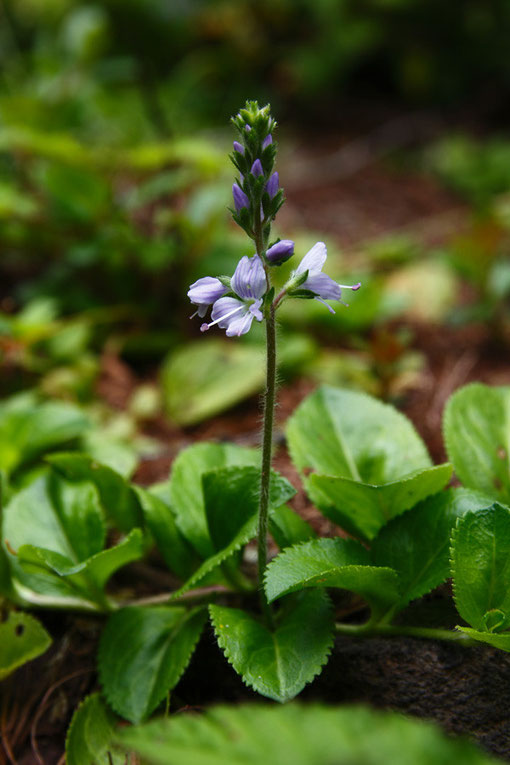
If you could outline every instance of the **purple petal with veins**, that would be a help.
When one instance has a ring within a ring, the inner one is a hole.
[[[266,277],[263,264],[259,256],[255,255],[251,257],[245,256],[239,261],[231,281],[232,290],[240,297],[244,299],[260,299],[264,294],[267,287]]]

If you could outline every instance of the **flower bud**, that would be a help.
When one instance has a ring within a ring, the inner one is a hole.
[[[233,183],[232,190],[233,195],[234,203],[237,213],[243,208],[249,208],[250,203],[248,198],[246,194],[242,190],[237,183]]]
[[[274,172],[270,177],[266,185],[266,190],[269,195],[272,200],[278,191],[279,187],[279,176],[278,172]]]
[[[264,174],[263,168],[260,159],[256,159],[253,163],[250,171],[253,176],[257,177]]]
[[[244,146],[238,142],[236,141],[233,142],[233,147],[235,151],[243,155],[244,155]]]
[[[294,253],[294,242],[291,240],[280,240],[266,251],[266,259],[273,265],[280,265],[289,259]]]
[[[272,142],[272,135],[270,134],[269,133],[262,144],[262,148],[263,150],[267,148]]]

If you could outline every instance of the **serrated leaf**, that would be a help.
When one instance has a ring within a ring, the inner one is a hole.
[[[488,644],[506,652],[510,652],[510,632],[499,633],[483,632],[470,628],[459,626],[456,628],[467,635],[471,638],[480,642]]]
[[[182,579],[188,578],[197,567],[199,562],[198,557],[184,538],[178,528],[170,507],[156,495],[138,486],[133,487],[143,512],[145,521],[163,558],[169,569]]]
[[[450,489],[428,498],[392,521],[380,531],[379,535],[374,539],[371,550],[372,562],[378,566],[387,566],[398,571],[401,596],[393,611],[399,610],[412,600],[420,597],[439,585],[449,577],[449,554],[452,531],[458,519],[470,511],[478,510],[491,504],[491,500],[480,493],[464,489]]]
[[[27,613],[10,611],[7,616],[6,620],[0,623],[0,680],[2,680],[22,665],[44,653],[48,649],[52,642],[51,638],[40,622]]]
[[[126,750],[134,750],[151,765],[167,765],[175,763],[189,763],[193,765],[267,765],[268,761],[273,765],[375,765],[450,765],[456,761],[465,765],[495,765],[499,761],[483,752],[470,742],[462,739],[452,739],[433,723],[407,718],[393,712],[382,712],[360,706],[327,707],[314,704],[301,705],[296,702],[281,706],[253,704],[214,707],[200,714],[189,712],[154,721],[139,727],[125,728],[118,733],[118,739]]]
[[[488,631],[486,616],[490,611],[497,610],[501,612],[504,618],[500,621],[499,630],[510,626],[510,509],[495,503],[490,506],[475,513],[469,512],[460,520],[453,536],[451,565],[456,606],[462,618],[478,631]]]
[[[126,760],[125,755],[113,750],[113,741],[117,719],[113,712],[106,705],[98,692],[85,698],[76,710],[72,718],[66,739],[66,765],[125,765]]]
[[[317,535],[307,522],[296,512],[286,505],[283,505],[276,509],[269,520],[269,529],[273,538],[280,549],[314,539]]]
[[[392,568],[371,566],[368,551],[361,545],[353,540],[329,539],[323,538],[285,549],[267,566],[265,578],[265,590],[269,602],[289,593],[308,588],[322,588],[331,587],[350,590],[359,594],[369,603],[373,611],[378,614],[383,612],[400,598],[397,573]]]
[[[165,360],[162,370],[162,381],[164,398],[168,416],[179,425],[192,425],[237,403],[261,390],[265,376],[262,352],[250,346],[229,343],[222,340],[202,340],[187,345],[175,351]]]
[[[282,702],[292,699],[319,673],[326,662],[333,643],[333,621],[331,605],[326,595],[320,591],[300,593],[287,599],[275,617],[275,626],[271,630],[253,616],[242,610],[213,605],[209,609],[217,640],[229,661],[247,684],[263,696]]]
[[[183,607],[161,607],[133,607],[125,608],[112,614],[101,637],[99,652],[99,673],[106,697],[114,710],[123,717],[135,723],[145,719],[158,705],[176,684],[186,668],[202,631],[207,612],[200,608],[189,611]]]
[[[448,455],[460,480],[468,487],[488,493],[506,503],[510,503],[510,387],[492,387],[477,383],[472,383],[455,392],[448,401],[444,417],[444,435]]]
[[[59,453],[48,456],[46,461],[67,478],[73,482],[88,481],[95,485],[98,491],[102,506],[107,517],[111,519],[117,528],[126,533],[136,526],[140,526],[142,518],[140,507],[133,489],[123,477],[109,466],[100,464],[89,455],[76,452],[77,453]]]
[[[174,593],[174,597],[178,597],[194,587],[207,575],[229,558],[249,541],[256,536],[258,521],[258,498],[260,475],[258,468],[248,466],[242,467],[235,466],[206,473],[202,479],[207,523],[211,525],[210,537],[212,545],[221,548],[207,559],[182,587]],[[295,494],[295,490],[289,482],[272,470],[270,484],[270,502],[269,511],[270,517],[275,508],[280,506]]]
[[[207,472],[233,465],[258,465],[260,461],[258,450],[245,448],[230,444],[199,443],[181,451],[173,463],[169,489],[169,502],[175,515],[177,525],[183,534],[190,542],[203,559],[215,553],[209,537],[202,488],[202,476]]]
[[[373,485],[359,482],[348,478],[315,474],[311,475],[308,484],[313,495],[320,498],[319,504],[325,515],[354,535],[370,541],[388,521],[402,513],[426,497],[443,489],[451,478],[452,468],[448,463],[409,474],[399,480],[380,485]]]

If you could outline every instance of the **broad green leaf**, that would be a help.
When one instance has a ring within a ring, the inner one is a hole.
[[[231,444],[199,443],[181,451],[173,463],[169,489],[169,503],[175,515],[177,524],[182,533],[191,543],[201,557],[205,558],[214,553],[207,526],[202,488],[202,476],[209,471],[233,465],[259,465],[260,455],[257,450],[244,448]]]
[[[269,520],[269,527],[271,535],[280,549],[316,538],[316,534],[306,521],[296,512],[286,505],[283,505],[276,509]]]
[[[168,415],[175,422],[181,425],[192,425],[228,408],[261,390],[265,379],[263,356],[260,349],[242,344],[235,344],[222,340],[201,340],[187,345],[172,352],[164,363],[162,370],[162,381],[164,398]]]
[[[405,717],[394,712],[378,711],[362,706],[323,706],[293,702],[282,706],[249,704],[213,707],[200,714],[192,711],[149,722],[143,726],[122,728],[116,736],[126,751],[136,751],[143,761],[152,765],[173,765],[178,762],[193,765],[271,765],[408,765],[451,765],[456,762],[465,765],[495,765],[500,762],[465,739],[454,739],[433,723]]]
[[[499,612],[496,629],[501,630],[510,625],[510,509],[495,503],[491,506],[474,513],[467,513],[459,522],[453,536],[452,553],[452,573],[456,606],[462,618],[478,631],[491,631],[495,626],[490,612]]]
[[[375,485],[397,481],[413,472],[431,467],[431,462],[425,446],[410,422],[394,408],[362,393],[324,386],[305,399],[289,420],[287,427],[287,437],[292,459],[301,472],[313,471],[324,475],[344,477],[357,481]]]
[[[285,600],[274,618],[275,626],[271,630],[256,618],[243,610],[212,605],[208,608],[218,642],[228,660],[242,677],[245,683],[262,695],[277,701],[284,702],[293,698],[319,673],[326,662],[333,643],[333,621],[330,601],[324,593],[317,591],[300,593]]]
[[[198,557],[184,538],[178,528],[173,514],[170,508],[164,501],[154,494],[138,486],[133,487],[143,512],[145,521],[163,558],[169,569],[182,579],[188,578],[198,566]]]
[[[399,610],[412,600],[422,596],[449,578],[449,556],[452,532],[458,519],[470,511],[477,511],[491,504],[491,500],[480,493],[465,489],[450,489],[430,497],[387,524],[373,541],[371,550],[372,562],[378,566],[386,566],[394,569],[398,572],[401,597],[393,610]]]
[[[117,719],[97,692],[85,698],[81,703],[73,715],[66,739],[66,765],[125,765],[125,755],[112,749]]]
[[[52,641],[49,635],[40,623],[33,617],[27,613],[10,611],[5,621],[0,622],[0,681],[19,667],[42,654],[48,649]]]
[[[471,638],[480,642],[488,644],[506,652],[510,652],[510,632],[497,633],[480,631],[470,628],[459,626],[456,628],[467,635]]]
[[[316,497],[320,507],[331,520],[351,533],[366,540],[372,539],[385,524],[426,497],[443,489],[451,478],[452,468],[448,463],[412,473],[399,480],[380,485],[372,485],[355,481],[349,478],[312,474],[308,483],[312,494]]]
[[[55,402],[37,404],[27,398],[21,406],[0,408],[0,468],[9,473],[21,466],[30,462],[45,452],[77,439],[91,425],[80,409],[70,404]]]
[[[110,467],[99,463],[88,455],[77,452],[75,453],[59,453],[48,456],[47,461],[67,478],[73,482],[82,481],[88,481],[95,485],[98,491],[102,506],[107,517],[111,519],[119,530],[126,532],[130,531],[134,526],[140,526],[142,519],[141,509],[133,489],[123,477]]]
[[[285,549],[267,566],[265,578],[265,589],[269,602],[289,593],[308,588],[322,588],[331,587],[349,590],[357,593],[367,600],[374,612],[378,614],[383,612],[400,598],[397,573],[392,568],[371,566],[368,551],[361,545],[353,540],[333,539],[323,538]]]
[[[468,487],[488,493],[506,503],[510,503],[510,387],[491,387],[476,382],[462,388],[454,393],[447,403],[444,419],[444,434],[448,455],[460,480]]]
[[[189,611],[183,607],[160,607],[133,607],[125,608],[112,614],[101,637],[99,652],[99,669],[100,679],[108,702],[118,714],[132,722],[138,722],[148,717],[177,683],[187,666],[203,628],[207,612],[200,608]]]
[[[180,589],[174,593],[174,597],[178,597],[195,586],[210,573],[256,536],[258,521],[258,498],[260,475],[258,468],[248,466],[240,467],[234,466],[207,473],[202,477],[206,519],[211,528],[210,535],[211,542],[217,552],[210,556]],[[269,516],[295,494],[295,490],[285,478],[271,471]]]
[[[129,478],[132,474],[138,462],[138,456],[135,449],[132,444],[127,443],[119,438],[106,432],[104,428],[99,427],[84,434],[80,446],[80,451],[85,452],[91,456],[94,461],[110,468],[121,475],[124,478]]]

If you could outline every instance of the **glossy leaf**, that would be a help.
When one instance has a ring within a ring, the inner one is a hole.
[[[106,705],[99,693],[95,693],[85,698],[76,710],[71,721],[66,740],[66,765],[125,765],[126,760],[124,755],[119,752],[115,752],[113,743],[117,719],[113,712]]]
[[[247,685],[266,697],[282,702],[292,699],[319,673],[326,662],[333,643],[333,622],[331,605],[326,595],[319,591],[298,594],[287,599],[275,617],[275,626],[271,630],[259,620],[243,610],[211,605],[209,611],[217,639],[227,658]]]
[[[398,572],[401,596],[394,610],[399,610],[412,600],[422,596],[449,578],[449,556],[452,532],[458,519],[470,511],[477,511],[491,504],[491,500],[480,493],[464,489],[451,489],[429,497],[386,525],[374,540],[371,549],[372,561],[376,566],[389,566]]]
[[[214,553],[214,549],[208,532],[202,487],[202,476],[207,472],[233,465],[259,465],[260,456],[257,450],[244,448],[231,444],[199,443],[181,451],[173,463],[169,491],[168,501],[175,515],[177,526],[203,559]]]
[[[460,615],[470,626],[479,631],[501,630],[510,625],[510,509],[496,503],[476,513],[469,512],[460,520],[453,536],[451,560],[455,602]],[[494,610],[498,612],[496,622],[492,619]]]
[[[268,565],[265,578],[265,589],[269,602],[289,593],[308,588],[323,588],[330,587],[350,590],[359,594],[369,603],[373,611],[378,614],[383,612],[400,598],[397,573],[391,568],[371,566],[368,551],[361,545],[353,540],[333,539],[322,538],[286,549]]]
[[[477,383],[472,383],[455,392],[449,400],[445,410],[444,421],[444,432],[447,451],[456,473],[462,482],[467,486],[490,494],[506,503],[510,503],[510,387],[492,387]]]
[[[0,681],[6,677],[22,665],[44,653],[50,647],[52,639],[37,619],[26,613],[10,611],[4,622],[0,622]]]
[[[448,463],[412,473],[399,480],[380,485],[374,485],[358,482],[349,478],[312,474],[308,483],[312,495],[316,497],[319,505],[327,517],[356,536],[366,540],[372,539],[385,524],[426,497],[442,490],[451,478],[452,468]]]
[[[102,634],[99,651],[99,667],[100,679],[108,702],[118,714],[132,722],[138,722],[146,718],[158,705],[176,684],[187,666],[202,631],[206,616],[205,609],[188,610],[183,607],[133,607],[125,608],[112,614]]]

